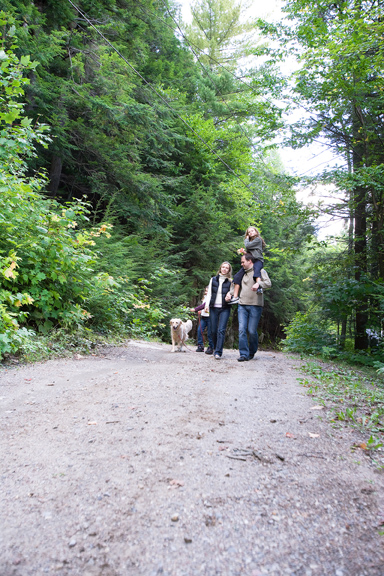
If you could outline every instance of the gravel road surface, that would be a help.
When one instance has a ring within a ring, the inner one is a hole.
[[[0,576],[39,576],[44,574],[66,576],[191,576],[284,575],[307,576],[382,576],[384,572],[383,524],[384,520],[384,478],[363,450],[350,448],[363,440],[358,431],[332,428],[321,411],[297,381],[300,363],[279,352],[260,351],[254,361],[237,363],[238,352],[225,349],[222,361],[192,350],[182,353],[170,353],[171,345],[130,341],[125,347],[107,349],[97,356],[58,360],[0,370],[1,441]]]

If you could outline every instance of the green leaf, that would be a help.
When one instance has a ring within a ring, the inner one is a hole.
[[[26,117],[25,117],[21,120],[20,124],[25,127],[29,127],[31,125],[32,121],[30,118]]]
[[[15,25],[12,25],[9,29],[7,33],[7,36],[12,37],[14,36],[16,32],[16,28]]]
[[[20,111],[18,110],[12,110],[7,113],[3,114],[0,115],[6,123],[12,124],[15,120],[20,114]]]
[[[24,55],[26,56],[21,56],[20,61],[23,66],[28,66],[28,65],[30,62],[30,56],[28,55]]]

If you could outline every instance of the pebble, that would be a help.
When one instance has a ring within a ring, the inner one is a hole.
[[[178,514],[174,514],[171,516],[171,520],[174,522],[177,522],[179,520],[179,516]]]

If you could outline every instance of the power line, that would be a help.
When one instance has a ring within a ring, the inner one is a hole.
[[[200,48],[195,44],[188,39],[183,32],[177,22],[169,12],[167,5],[165,7],[170,15],[170,16],[175,23],[182,37],[187,43],[193,52],[193,48],[209,58],[214,64],[221,68],[229,74],[234,77],[234,79],[245,85],[247,89],[255,95],[265,101],[265,102],[274,106],[276,105],[273,101],[269,99],[264,96],[260,96],[249,84],[242,79],[242,77],[235,74],[212,56],[206,53]],[[160,16],[156,13],[152,11],[147,9],[145,6],[138,2],[143,11],[155,17],[162,22],[171,29],[174,30],[174,28]],[[195,56],[197,57],[195,53],[194,51]]]
[[[71,0],[67,0],[73,7],[103,39],[124,61],[141,79],[149,88],[153,92],[158,96],[161,100],[197,137],[210,151],[247,189],[251,189],[249,185],[245,183],[241,177],[220,157],[198,133],[193,129],[163,97],[134,67],[106,37],[102,33],[76,5]]]
[[[232,115],[235,111],[230,108],[224,96],[216,84],[214,80],[207,69],[201,61],[199,57],[192,46],[197,47],[186,38],[181,29],[179,25],[170,12],[167,4],[165,3],[164,5],[170,17],[173,21],[177,27],[180,33],[189,46],[196,58],[202,68],[214,86],[216,90],[220,95],[222,100],[225,104]],[[255,149],[255,146],[251,139],[243,130],[242,125],[238,124],[241,132],[248,140],[252,148]],[[260,157],[262,162],[264,163],[264,160],[259,152],[257,151],[258,156]],[[161,21],[165,22],[162,18]],[[201,52],[203,51],[198,48]]]

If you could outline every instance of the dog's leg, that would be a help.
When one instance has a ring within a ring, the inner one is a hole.
[[[171,352],[175,352],[175,342],[174,337],[173,330],[171,327],[171,331],[172,347]]]

